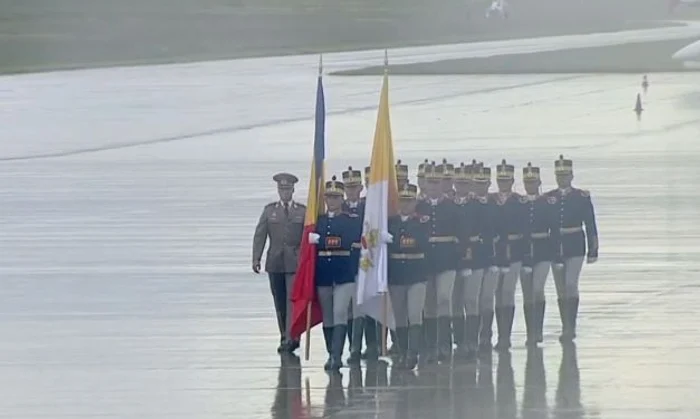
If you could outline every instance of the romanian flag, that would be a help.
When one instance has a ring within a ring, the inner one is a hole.
[[[307,317],[310,313],[310,328],[322,322],[322,312],[316,295],[315,280],[316,245],[308,242],[309,233],[314,232],[319,214],[324,212],[323,198],[324,194],[325,122],[325,104],[322,80],[322,76],[319,72],[317,87],[315,118],[315,133],[312,164],[305,220],[298,265],[294,282],[292,296],[292,312],[291,337],[296,340],[306,331]]]
[[[384,297],[388,292],[388,251],[387,244],[382,238],[388,231],[388,217],[397,214],[399,204],[389,109],[388,86],[388,74],[385,70],[381,93],[370,166],[370,177],[366,195],[366,202],[362,236],[362,247],[357,292],[357,299],[360,312],[374,318],[389,327],[394,328],[394,321],[389,299]]]

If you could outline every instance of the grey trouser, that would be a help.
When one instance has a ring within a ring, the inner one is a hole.
[[[484,269],[477,269],[470,272],[467,270],[460,272],[460,275],[463,279],[463,298],[462,302],[465,308],[465,312],[467,316],[479,315],[480,311],[479,305],[480,293],[484,273]],[[469,273],[469,275],[464,275],[465,273]]]
[[[481,313],[494,311],[494,299],[499,280],[500,270],[488,268],[484,270],[481,286],[479,301],[479,312]]]
[[[521,283],[523,294],[523,303],[527,305],[546,301],[545,300],[545,289],[546,279],[549,273],[551,262],[547,261],[543,261],[535,264],[531,272],[525,272],[523,267],[521,270]]]
[[[574,298],[579,297],[579,279],[585,257],[583,256],[567,258],[563,264],[552,264],[552,272],[558,297],[559,299]]]
[[[348,308],[353,300],[356,287],[354,282],[331,286],[321,286],[317,287],[318,298],[321,306],[323,322],[323,327],[332,327],[338,325],[346,325],[349,318],[349,312]]]
[[[409,285],[389,285],[389,291],[390,297],[396,323],[396,327],[405,327],[418,325],[422,325],[422,315],[426,298],[426,282],[420,282]]]
[[[456,277],[456,270],[449,270],[428,277],[426,284],[426,297],[424,311],[425,318],[434,318],[448,316],[452,316],[452,296],[454,284]]]
[[[500,272],[496,295],[496,308],[507,307],[511,307],[515,306],[515,297],[516,289],[522,263],[523,262],[515,262],[511,263],[507,272]]]
[[[286,339],[290,339],[290,331],[292,312],[292,305],[291,301],[293,285],[295,273],[268,273],[269,282],[270,288],[273,298],[280,335]]]

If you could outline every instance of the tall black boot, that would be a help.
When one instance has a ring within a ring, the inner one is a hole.
[[[331,356],[331,361],[330,370],[338,371],[342,366],[342,353],[344,348],[347,329],[347,325],[336,325],[333,329],[332,339]]]
[[[398,348],[397,343],[399,339],[399,338],[394,330],[388,329],[388,331],[387,335],[391,338],[391,343],[392,341],[391,347],[389,347],[387,351],[387,355],[393,355],[397,353]]]
[[[465,321],[465,337],[467,348],[466,358],[470,360],[475,358],[478,350],[479,339],[479,335],[480,317],[477,315],[467,315]]]
[[[493,348],[491,338],[492,340],[492,332],[494,313],[493,311],[485,311],[480,314],[479,344],[479,350],[483,352],[487,351],[491,351]]]
[[[347,323],[347,340],[349,344],[349,346],[351,346],[353,341],[353,330],[354,320],[352,316],[349,316]]]
[[[422,325],[411,325],[408,330],[408,345],[406,358],[405,363],[405,367],[411,371],[417,365],[418,361],[419,354],[421,354],[423,338],[423,334]]]
[[[394,354],[392,354],[392,358],[394,362],[393,365],[399,368],[403,368],[405,365],[405,359],[407,351],[408,345],[408,327],[397,327],[395,333],[397,340],[394,344],[395,350]]]
[[[562,332],[559,339],[561,343],[562,342],[569,340],[570,332],[570,326],[569,321],[570,317],[568,313],[568,301],[565,299],[558,299],[558,305],[560,317],[562,325]]]
[[[497,309],[497,314],[500,318],[499,325],[499,331],[498,342],[495,348],[500,351],[505,351],[510,349],[511,345],[511,337],[515,308],[514,306],[508,306]]]
[[[350,351],[350,355],[347,361],[348,365],[359,365],[361,361],[362,339],[363,332],[364,328],[364,317],[359,317],[352,320],[352,333],[349,334],[353,337],[349,342]]]
[[[537,315],[534,304],[523,304],[523,310],[526,326],[526,344],[528,347],[536,345],[537,341],[537,330],[536,321]]]
[[[377,362],[379,355],[379,349],[380,337],[379,333],[378,322],[374,319],[368,316],[364,318],[365,337],[366,351],[363,357],[369,362]]]
[[[424,338],[423,351],[421,354],[421,359],[426,364],[435,364],[437,361],[437,318],[425,318],[423,324]]]
[[[571,331],[570,335],[570,339],[573,340],[576,338],[577,319],[579,304],[579,297],[573,297],[568,299],[568,310],[570,330]]]
[[[441,362],[449,362],[451,358],[453,349],[451,328],[452,318],[448,316],[438,317],[438,334],[437,338],[438,346],[438,360]]]
[[[534,307],[534,311],[533,320],[535,325],[535,329],[536,335],[535,333],[536,342],[540,343],[543,342],[543,325],[546,307],[546,301],[543,301],[535,303]]]
[[[333,327],[323,327],[323,332],[326,349],[328,355],[328,359],[324,365],[324,370],[329,370],[331,365],[332,340],[333,332]]]
[[[458,347],[463,345],[465,343],[464,339],[465,331],[465,316],[462,310],[452,317],[452,330],[454,342]]]

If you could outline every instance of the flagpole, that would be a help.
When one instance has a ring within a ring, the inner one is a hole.
[[[387,344],[388,322],[388,296],[386,291],[384,291],[382,299],[382,333],[381,338],[382,356],[387,356]],[[384,75],[386,76],[388,73],[388,51],[389,50],[385,49],[384,54]]]
[[[307,302],[307,308],[306,312],[307,314],[306,319],[305,342],[305,359],[307,362],[310,358],[310,334],[312,318],[312,301]],[[322,77],[323,71],[323,58],[321,53],[319,57],[318,76],[319,78]],[[319,174],[315,173],[314,175],[318,179]],[[317,185],[318,190],[319,185]]]

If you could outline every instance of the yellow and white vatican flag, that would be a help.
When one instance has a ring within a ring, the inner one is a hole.
[[[375,131],[370,167],[369,183],[367,188],[365,212],[363,224],[361,257],[358,275],[357,300],[360,312],[373,318],[390,328],[396,328],[388,294],[388,217],[398,213],[398,191],[395,171],[393,146],[390,122],[388,91],[388,72],[385,70]]]

